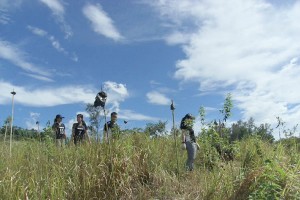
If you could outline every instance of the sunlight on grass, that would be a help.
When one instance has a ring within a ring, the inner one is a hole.
[[[270,144],[255,137],[245,139],[235,144],[235,157],[233,161],[225,161],[219,157],[212,146],[208,141],[200,139],[201,150],[196,159],[196,169],[192,172],[186,172],[184,166],[186,155],[184,151],[179,151],[180,171],[176,173],[176,157],[173,137],[150,139],[143,133],[128,135],[111,144],[111,155],[107,144],[93,143],[91,145],[69,146],[63,149],[57,148],[51,142],[21,141],[15,142],[11,159],[9,155],[9,145],[2,142],[0,146],[0,199],[125,199],[248,199],[300,199],[300,158],[298,149],[291,149],[280,143]]]

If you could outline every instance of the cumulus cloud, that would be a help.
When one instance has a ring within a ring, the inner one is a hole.
[[[270,123],[274,120],[276,116],[280,116],[283,120],[287,121],[291,125],[295,125],[299,123],[300,111],[300,95],[297,90],[297,86],[300,81],[300,65],[297,59],[292,59],[290,63],[289,63],[283,67],[277,72],[271,73],[263,78],[257,80],[255,85],[251,86],[247,86],[247,90],[245,90],[245,86],[241,83],[237,88],[233,94],[238,104],[237,106],[242,110],[246,110],[244,117],[247,118],[254,116],[256,121],[264,121]]]
[[[61,26],[62,31],[65,33],[65,38],[68,38],[72,36],[73,34],[71,27],[67,24],[64,18],[65,13],[65,9],[61,1],[59,0],[40,0],[40,2],[47,6],[52,12],[58,22]]]
[[[171,102],[171,100],[163,94],[159,92],[155,91],[151,91],[146,94],[147,100],[148,102],[152,104],[163,105],[169,105]]]
[[[104,90],[107,94],[107,103],[112,105],[113,106],[109,109],[111,110],[115,110],[113,111],[119,112],[120,103],[124,101],[129,95],[129,93],[126,87],[127,86],[123,84],[110,81],[106,81],[103,85],[103,88]]]
[[[95,32],[108,38],[112,39],[116,41],[120,41],[123,37],[118,31],[114,25],[114,22],[102,8],[100,4],[94,5],[90,4],[86,4],[83,9],[83,13],[87,19],[91,22],[92,27]]]
[[[0,39],[0,59],[3,59],[8,61],[12,63],[16,66],[20,67],[22,69],[27,72],[33,73],[40,76],[40,77],[49,78],[50,75],[51,77],[51,73],[44,70],[25,60],[25,53],[22,52],[19,48],[12,44],[6,41],[4,41]]]
[[[297,21],[300,17],[300,1],[291,1],[283,7],[270,1],[258,0],[247,0],[243,1],[235,0],[224,1],[216,0],[193,1],[195,0],[179,1],[163,0],[165,1],[155,1],[151,3],[160,13],[163,19],[172,25],[173,33],[168,36],[166,42],[173,44],[181,44],[186,58],[178,61],[176,65],[175,78],[181,81],[198,82],[201,91],[215,91],[233,89],[233,98],[242,112],[244,118],[253,117],[259,122],[270,122],[275,121],[275,115],[281,115],[295,124],[299,118],[298,103],[300,99],[296,86],[300,80],[298,75],[299,62],[295,59],[299,57],[300,47],[300,25]]]

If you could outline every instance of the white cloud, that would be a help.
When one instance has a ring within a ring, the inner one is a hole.
[[[163,94],[159,92],[155,91],[151,91],[146,94],[147,98],[147,101],[150,103],[160,105],[169,105],[171,102],[172,101]]]
[[[283,7],[264,0],[229,0],[225,2],[220,0],[211,0],[197,1],[193,0],[181,1],[166,0],[162,1],[154,1],[153,6],[158,9],[163,19],[169,23],[173,32],[167,39],[167,43],[181,44],[187,58],[177,61],[175,77],[182,81],[188,81],[199,82],[201,91],[214,91],[231,88],[234,99],[241,110],[244,118],[254,117],[257,122],[276,122],[275,116],[281,116],[296,124],[300,116],[299,106],[300,94],[297,90],[297,86],[300,80],[299,71],[299,63],[295,63],[295,58],[299,57],[300,47],[300,24],[298,20],[300,16],[300,1],[289,2]],[[294,64],[283,65],[288,62],[293,59]]]
[[[34,74],[26,73],[22,73],[25,75],[35,79],[47,82],[54,82],[54,80],[50,78],[43,76]]]
[[[107,93],[107,103],[112,105],[113,106],[109,109],[117,112],[119,112],[120,103],[124,101],[129,95],[126,85],[119,83],[119,84],[115,82],[110,81],[106,81],[103,86],[104,91]]]
[[[26,123],[25,121],[26,127],[27,129],[31,129],[38,130],[38,127],[37,122],[39,121],[40,113],[30,112],[30,117],[26,119]],[[40,130],[42,130],[40,126],[39,129]]]
[[[238,103],[238,109],[245,110],[244,117],[246,119],[250,118],[251,116],[255,116],[255,120],[259,122],[266,122],[271,123],[274,121],[276,116],[280,116],[283,120],[287,121],[289,125],[295,125],[299,123],[300,111],[300,95],[297,90],[297,86],[300,81],[300,65],[294,58],[290,63],[286,65],[279,71],[271,73],[263,78],[257,80],[255,86],[248,85],[247,91],[245,89],[247,85],[243,85],[237,88],[233,94],[234,98]]]
[[[83,9],[83,13],[87,19],[91,22],[93,30],[97,33],[109,38],[110,38],[116,41],[119,41],[124,38],[122,36],[115,27],[113,23],[115,23],[113,21],[102,8],[100,4],[95,5],[87,4]]]
[[[0,59],[8,60],[9,61],[15,65],[28,72],[31,72],[37,74],[41,76],[48,77],[51,75],[50,73],[42,69],[37,67],[33,64],[25,60],[24,55],[24,53],[17,48],[17,47],[10,43],[6,41],[4,41],[0,39]]]
[[[10,23],[14,21],[11,19],[13,15],[10,13],[13,11],[15,11],[20,7],[24,0],[0,0],[0,24],[5,25]]]
[[[157,121],[160,119],[158,118],[149,116],[134,112],[135,111],[129,110],[120,110],[119,114],[118,112],[118,117],[125,120],[129,120],[146,121]]]
[[[51,35],[46,31],[37,27],[29,26],[26,27],[32,32],[32,33],[41,37],[44,37],[48,39],[53,47],[59,52],[63,53],[65,56],[69,56],[71,60],[75,61],[76,63],[78,60],[78,58],[74,52],[71,56],[70,53],[68,51],[63,48],[58,40],[52,35]]]
[[[64,15],[64,8],[60,1],[58,0],[39,0],[46,5],[51,9],[54,14],[59,15]]]
[[[8,15],[6,10],[2,9],[1,10],[1,5],[0,7],[0,24],[4,24],[2,25],[8,24],[11,20],[9,15]]]
[[[66,55],[68,55],[68,52],[63,48],[61,46],[59,42],[60,41],[58,41],[53,37],[55,36],[50,36],[49,39],[50,40],[52,45],[56,50],[65,54]]]
[[[31,26],[27,26],[27,27],[30,31],[36,35],[43,37],[48,35],[48,34],[45,30],[35,27]]]
[[[190,35],[181,33],[179,32],[176,32],[172,33],[173,34],[167,36],[165,39],[168,44],[173,45],[180,44],[184,44],[188,42],[190,37]]]
[[[28,106],[39,107],[45,107],[61,105],[67,104],[82,103],[93,103],[95,99],[97,92],[92,86],[88,85],[71,85],[59,87],[51,88],[47,87],[29,88],[23,86],[19,86],[6,82],[0,80],[0,86],[1,90],[0,97],[0,104],[6,104],[11,102],[11,96],[10,92],[14,89],[16,92],[15,101],[20,104]],[[120,102],[124,101],[129,95],[127,89],[125,85],[112,82],[108,81],[104,83],[104,89],[107,93],[108,97],[107,100],[107,105],[111,107],[110,109],[118,112],[119,110]]]
[[[61,26],[62,31],[65,33],[65,38],[68,38],[72,36],[73,34],[73,33],[70,26],[66,23],[64,18],[65,10],[65,9],[61,1],[59,0],[40,0],[40,2],[41,2],[47,6],[52,12],[58,22]]]
[[[1,94],[0,95],[0,104],[6,104],[10,102],[11,96],[10,92],[14,89],[16,91],[15,102],[24,105],[28,106],[41,107],[61,105],[65,104],[82,103],[92,103],[95,97],[96,91],[91,90],[89,86],[75,86],[71,85],[58,88],[44,88],[40,87],[36,89],[28,88],[21,86],[17,86],[6,82],[0,81]]]

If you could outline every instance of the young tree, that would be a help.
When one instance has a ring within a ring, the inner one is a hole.
[[[5,129],[4,142],[6,141],[6,138],[8,126],[9,125],[11,121],[11,117],[9,117],[11,116],[7,117],[4,123],[5,123]]]
[[[202,126],[202,128],[205,124],[205,119],[206,115],[205,108],[202,106],[200,106],[199,112],[200,118],[200,122]]]
[[[92,134],[96,136],[96,140],[99,141],[99,131],[101,120],[101,107],[99,106],[96,107],[92,104],[88,104],[87,103],[86,108],[87,113],[88,111],[90,124],[89,128],[91,129]]]
[[[226,121],[231,115],[231,109],[233,108],[232,97],[230,93],[228,93],[225,99],[225,101],[223,107],[220,111],[220,112],[223,116],[223,122],[227,122]]]

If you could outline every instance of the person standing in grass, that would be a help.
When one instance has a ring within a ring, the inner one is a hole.
[[[201,149],[200,148],[199,145],[196,141],[196,138],[194,133],[193,126],[195,118],[194,116],[190,114],[186,114],[182,119],[181,122],[180,127],[182,134],[182,148],[187,150],[187,156],[186,167],[187,171],[192,171],[194,168],[194,161],[196,157],[197,150]]]
[[[73,141],[75,145],[81,144],[82,143],[86,140],[88,140],[90,144],[91,143],[90,139],[88,135],[88,129],[86,124],[84,120],[83,121],[83,116],[82,114],[78,114],[77,117],[77,123],[74,123],[72,127],[72,130],[71,141]]]
[[[119,138],[120,134],[120,129],[117,123],[117,120],[118,116],[116,112],[112,112],[111,115],[111,120],[107,122],[104,126],[103,131],[103,136],[104,140],[102,141],[107,141],[107,143],[110,138],[115,139]]]
[[[63,117],[59,114],[57,115],[56,116],[54,120],[54,125],[53,123],[52,128],[55,133],[55,138],[56,146],[59,147],[64,147],[65,145],[66,135],[65,130],[65,126],[62,122]]]

